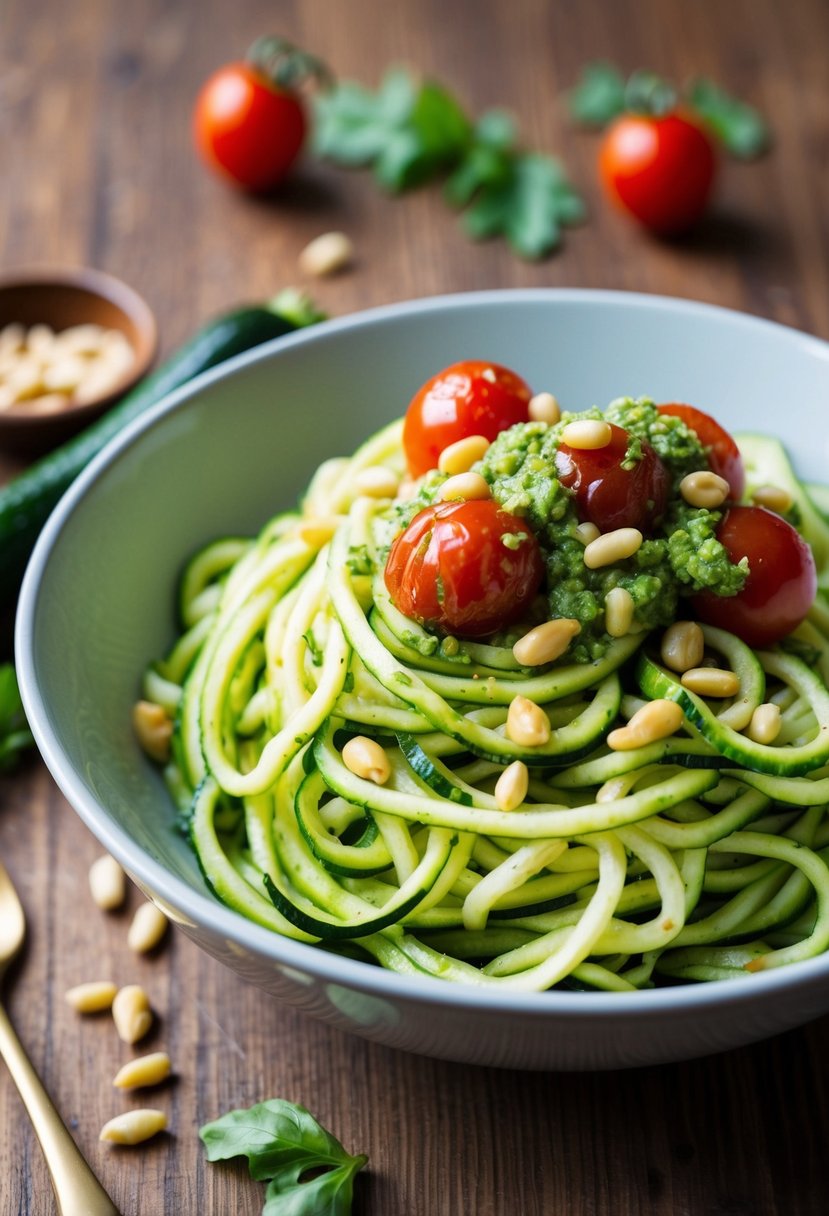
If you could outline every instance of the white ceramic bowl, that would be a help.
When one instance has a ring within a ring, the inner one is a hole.
[[[377,309],[273,342],[208,373],[127,428],[78,479],[46,525],[27,573],[18,611],[17,660],[25,708],[43,756],[63,792],[99,840],[192,939],[245,978],[316,1017],[389,1045],[453,1060],[532,1069],[598,1069],[653,1064],[721,1051],[793,1027],[829,1010],[829,955],[747,979],[626,994],[560,992],[520,995],[407,978],[281,938],[224,907],[206,889],[191,849],[173,827],[173,810],[159,774],[140,752],[130,729],[130,711],[146,661],[163,653],[174,636],[173,589],[182,562],[198,545],[217,535],[253,532],[279,507],[292,504],[318,462],[331,455],[349,452],[374,429],[403,411],[412,393],[430,374],[461,358],[486,357],[514,367],[537,389],[553,390],[566,408],[584,408],[626,393],[695,403],[734,429],[761,429],[784,436],[803,477],[826,478],[829,432],[824,413],[829,395],[829,344],[752,317],[683,301],[618,293],[550,290],[460,295]]]

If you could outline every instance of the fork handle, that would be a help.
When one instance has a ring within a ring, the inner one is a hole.
[[[29,1060],[1,1003],[0,1005],[0,1053],[4,1058],[30,1116],[35,1131],[42,1147],[51,1178],[59,1216],[119,1216],[119,1212],[93,1173],[64,1124]]]

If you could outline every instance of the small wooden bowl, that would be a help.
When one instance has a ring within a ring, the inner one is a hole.
[[[0,411],[0,445],[12,452],[38,454],[58,445],[85,427],[112,405],[144,376],[154,361],[158,343],[156,320],[147,303],[127,284],[105,273],[87,268],[43,268],[10,272],[0,277],[0,329],[15,322],[28,327],[41,323],[48,325],[57,332],[76,325],[91,323],[122,332],[132,346],[134,358],[117,383],[102,396],[49,413],[28,415],[24,405]]]

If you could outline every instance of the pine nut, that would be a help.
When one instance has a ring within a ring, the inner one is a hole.
[[[353,243],[345,233],[335,231],[322,234],[310,241],[300,253],[298,260],[301,271],[305,274],[316,277],[321,277],[333,274],[343,269],[352,261],[354,254]]]
[[[331,540],[341,521],[341,517],[331,516],[332,517],[308,519],[300,522],[297,529],[298,538],[311,547],[317,549],[321,548]]]
[[[139,700],[133,708],[133,728],[141,746],[148,756],[160,763],[166,763],[170,756],[170,740],[172,735],[173,723],[162,707],[150,701]]]
[[[147,902],[138,907],[135,913],[128,932],[127,939],[128,947],[138,953],[147,953],[160,943],[167,929],[168,923],[167,918],[159,908],[151,902]]]
[[[66,1002],[80,1013],[96,1013],[111,1009],[118,987],[110,981],[93,981],[80,984],[68,990],[65,994]]]
[[[781,728],[781,714],[780,707],[773,703],[765,703],[760,705],[755,709],[746,733],[751,740],[759,744],[771,744],[777,736]]]
[[[594,523],[587,521],[578,525],[575,530],[575,536],[578,541],[586,546],[593,541],[599,538],[601,534],[600,530]]]
[[[438,468],[440,472],[450,476],[468,472],[476,462],[482,459],[490,445],[490,441],[484,435],[472,435],[448,445],[441,453],[438,460]]]
[[[633,620],[635,606],[632,596],[627,589],[620,587],[614,587],[608,593],[605,599],[605,627],[607,632],[611,637],[618,638],[626,636],[630,630]]]
[[[490,498],[491,494],[490,487],[481,474],[470,472],[464,472],[451,477],[443,484],[440,490],[440,498],[444,501],[469,500],[480,500]]]
[[[140,1040],[148,1033],[152,1025],[153,1017],[146,992],[138,985],[128,985],[117,992],[112,1003],[112,1012],[117,1032],[122,1041],[131,1044]]]
[[[726,698],[736,696],[740,689],[740,680],[733,671],[710,667],[696,667],[684,672],[681,677],[682,685],[698,695],[719,698]]]
[[[126,894],[126,880],[124,871],[117,861],[109,855],[102,855],[89,868],[88,882],[93,900],[98,907],[107,911],[119,908],[124,902]]]
[[[370,780],[379,785],[384,785],[391,777],[391,767],[384,749],[374,740],[364,736],[355,736],[346,743],[342,751],[342,758],[345,765],[350,771],[360,778]]]
[[[612,435],[611,425],[605,421],[595,420],[578,420],[565,425],[561,435],[561,441],[572,449],[581,450],[594,450],[604,448],[610,443]]]
[[[143,1088],[156,1085],[168,1078],[171,1072],[171,1063],[168,1055],[164,1050],[131,1060],[120,1069],[113,1080],[113,1086],[123,1089]]]
[[[542,392],[532,397],[528,405],[528,414],[531,421],[543,422],[549,425],[554,425],[560,421],[561,413],[559,404],[554,395],[548,392]]]
[[[791,509],[793,501],[792,495],[788,491],[781,487],[769,484],[765,484],[756,488],[752,495],[752,501],[755,505],[760,506],[779,514],[784,514]]]
[[[354,479],[354,486],[357,493],[361,495],[376,498],[394,498],[399,486],[399,479],[391,470],[378,466],[363,469],[356,473]]]
[[[704,637],[702,629],[695,621],[677,621],[668,627],[663,635],[661,646],[661,657],[665,666],[680,674],[700,665],[704,654]]]
[[[643,542],[643,534],[636,528],[620,528],[601,535],[586,546],[584,553],[584,564],[591,569],[600,568],[628,558],[637,552]]]
[[[549,741],[551,733],[549,720],[543,710],[527,698],[519,695],[514,698],[509,706],[506,727],[506,735],[513,742],[522,747],[542,746]]]
[[[524,802],[528,788],[529,773],[525,764],[521,760],[516,760],[503,771],[497,781],[494,792],[497,808],[502,811],[512,811]]]
[[[730,493],[730,485],[725,479],[710,471],[706,470],[691,473],[685,476],[680,483],[679,488],[681,495],[689,505],[701,508],[716,508],[726,501]]]
[[[683,711],[677,703],[666,699],[657,699],[640,708],[633,716],[626,726],[610,732],[607,739],[608,746],[614,750],[631,750],[670,736],[678,729],[683,720]]]
[[[545,622],[532,629],[513,645],[513,655],[520,665],[530,667],[543,665],[559,658],[567,649],[571,641],[581,630],[580,622],[572,618],[559,618]]]
[[[152,1109],[136,1109],[124,1113],[108,1121],[101,1130],[99,1140],[117,1144],[133,1146],[147,1140],[167,1128],[167,1117],[163,1111]]]

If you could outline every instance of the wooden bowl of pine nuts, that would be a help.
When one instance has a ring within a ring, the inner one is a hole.
[[[48,451],[85,427],[136,384],[152,365],[157,349],[157,326],[150,307],[131,287],[110,275],[87,268],[45,269],[12,271],[0,278],[0,445],[11,451],[31,455]]]

